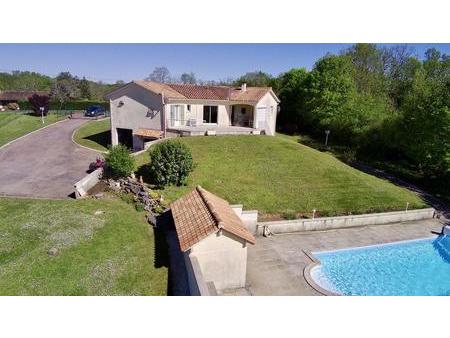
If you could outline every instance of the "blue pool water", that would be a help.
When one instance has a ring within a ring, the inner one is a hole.
[[[440,236],[412,241],[406,241],[374,246],[312,253],[322,264],[311,269],[311,276],[318,285],[327,290],[344,295],[412,295],[416,296],[423,295],[450,295],[450,236]]]

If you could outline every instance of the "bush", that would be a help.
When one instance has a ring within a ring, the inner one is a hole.
[[[114,178],[126,177],[131,175],[135,168],[135,160],[126,146],[120,144],[109,148],[109,152],[105,156],[106,174]]]
[[[150,173],[156,185],[163,187],[169,185],[180,185],[185,184],[188,176],[193,169],[194,165],[191,153],[188,147],[184,144],[178,141],[167,141],[156,145],[155,145],[150,154]]]
[[[357,155],[356,150],[352,149],[346,149],[342,154],[342,158],[345,162],[350,163],[355,162],[357,158]]]
[[[135,210],[139,212],[141,212],[145,211],[145,205],[142,203],[136,203],[135,206]]]
[[[108,112],[110,108],[109,106],[109,102],[104,101],[88,100],[72,100],[74,101],[69,101],[65,103],[61,108],[60,102],[56,101],[49,101],[49,110],[58,110],[62,109],[62,110],[85,111],[90,105],[99,105],[104,107]],[[27,100],[23,101],[19,101],[18,103],[22,110],[33,110],[31,103]]]
[[[35,114],[35,115],[40,116],[41,114],[40,107],[44,107],[43,115],[46,116],[48,113],[49,109],[50,99],[48,95],[43,95],[33,94],[28,100],[31,108]]]

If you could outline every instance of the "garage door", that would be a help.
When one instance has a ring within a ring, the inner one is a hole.
[[[256,128],[261,129],[266,129],[267,127],[267,107],[257,107],[256,126]]]

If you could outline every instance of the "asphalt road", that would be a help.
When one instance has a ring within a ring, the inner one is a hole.
[[[85,176],[90,162],[94,162],[99,153],[80,147],[73,143],[71,138],[73,131],[87,121],[83,119],[70,119],[50,126],[14,142],[0,150],[0,195],[28,197],[53,198],[67,198],[74,192],[74,183]]]

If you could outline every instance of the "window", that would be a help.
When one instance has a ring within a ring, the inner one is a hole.
[[[241,110],[241,114],[245,115],[246,113],[246,108],[242,107]]]
[[[191,111],[191,106],[189,103],[187,106],[187,111],[191,112],[189,111]]]
[[[173,126],[177,126],[184,125],[185,121],[184,112],[184,106],[182,105],[171,105],[170,114],[170,125]]]
[[[203,119],[205,123],[216,123],[217,125],[218,107],[218,106],[203,106]]]

